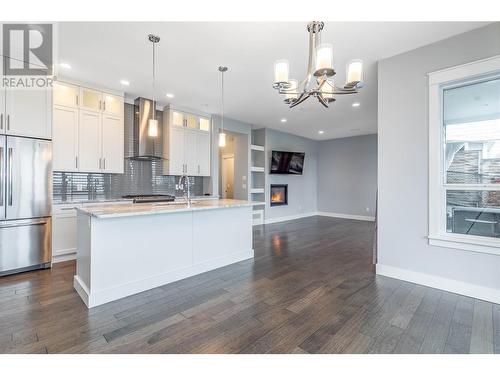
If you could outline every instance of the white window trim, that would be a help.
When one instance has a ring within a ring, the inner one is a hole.
[[[429,244],[432,245],[491,254],[500,255],[500,239],[451,233],[446,233],[446,197],[443,177],[444,171],[442,139],[443,135],[442,118],[442,94],[444,86],[449,87],[461,81],[477,78],[500,71],[500,55],[434,72],[428,74],[429,88],[429,218]],[[500,186],[492,188],[488,185],[465,185],[469,188],[475,187],[479,190],[500,190]],[[453,189],[460,189],[460,184],[454,184]]]

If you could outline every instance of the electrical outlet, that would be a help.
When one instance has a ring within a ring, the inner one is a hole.
[[[366,212],[369,212],[370,210],[370,208],[368,207],[366,207]]]
[[[245,175],[243,175],[242,178],[243,181],[246,181],[247,180],[247,176]]]
[[[242,189],[245,190],[246,190],[247,186],[246,184],[242,184]]]

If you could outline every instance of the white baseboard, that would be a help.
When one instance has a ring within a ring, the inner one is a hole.
[[[395,267],[380,264],[376,264],[376,274],[398,279],[438,289],[475,298],[498,304],[500,304],[500,290],[476,285],[452,279],[445,278],[438,276],[426,274]]]
[[[375,221],[375,217],[371,216],[354,215],[350,214],[335,213],[329,212],[317,212],[317,215],[322,216],[338,218],[349,219],[353,220],[370,221]]]
[[[265,224],[270,224],[275,223],[292,220],[308,217],[315,216],[319,215],[318,214],[317,212],[309,212],[307,213],[303,213],[294,215],[284,216],[276,218],[265,219]]]
[[[52,258],[52,263],[57,263],[66,261],[75,260],[76,258],[76,253],[72,253],[68,254],[54,255]]]
[[[370,216],[366,216],[346,214],[326,212],[307,212],[309,213],[304,213],[268,219],[265,220],[265,224],[269,224],[298,219],[307,217],[316,216],[321,216],[339,218],[355,220],[368,221],[375,221],[375,217]]]

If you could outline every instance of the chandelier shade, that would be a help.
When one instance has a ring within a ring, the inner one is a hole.
[[[321,76],[325,75],[329,76],[333,75],[333,46],[330,44],[321,44],[316,49],[316,64],[314,76]]]
[[[332,78],[336,73],[334,68],[333,45],[326,43],[320,43],[321,39],[320,34],[324,27],[324,23],[319,21],[312,21],[307,26],[307,30],[309,34],[309,47],[308,66],[305,79],[301,81],[293,79],[289,79],[289,64],[287,60],[277,60],[274,64],[274,79],[273,88],[277,90],[279,94],[285,95],[285,102],[291,108],[296,106],[311,97],[315,97],[324,107],[328,107],[328,104],[334,101],[336,95],[356,94],[363,85],[363,65],[362,61],[358,59],[352,60],[347,64],[346,71],[346,84],[342,87],[336,87]]]
[[[347,72],[346,82],[346,86],[354,86],[363,81],[363,64],[361,60],[357,59],[358,60],[352,60],[348,63],[346,68]]]
[[[275,83],[279,84],[283,84],[288,82],[289,76],[289,62],[286,60],[277,60],[274,65],[275,77]]]

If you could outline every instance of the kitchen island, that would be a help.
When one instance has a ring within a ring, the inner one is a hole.
[[[176,202],[160,203],[107,205],[77,208],[77,270],[74,279],[74,287],[86,305],[90,308],[191,276],[247,259],[253,258],[252,239],[252,202],[240,200],[219,199],[194,201],[189,204]]]

